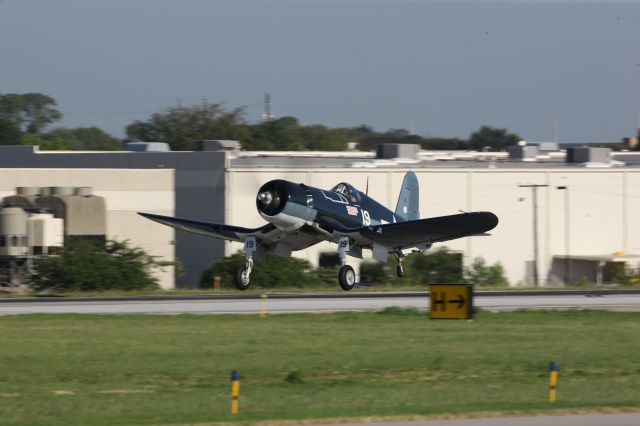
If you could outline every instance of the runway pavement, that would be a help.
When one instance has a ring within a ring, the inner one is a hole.
[[[475,419],[431,420],[404,422],[362,423],[345,424],[341,426],[457,426],[636,426],[640,425],[640,413],[620,413],[618,414],[595,414],[573,415],[552,415],[525,417],[510,417]]]
[[[201,296],[164,298],[158,297],[108,298],[68,298],[0,299],[0,315],[36,313],[77,313],[100,314],[145,313],[152,314],[188,313],[197,314],[255,314],[262,311],[270,313],[294,313],[309,312],[313,313],[351,311],[375,311],[394,306],[427,310],[429,305],[428,294],[424,292],[414,293],[376,293],[312,295],[308,294],[292,295],[237,295]],[[571,293],[496,292],[475,295],[474,306],[491,311],[506,311],[518,309],[594,309],[640,311],[640,293],[618,294],[585,292],[581,294]]]

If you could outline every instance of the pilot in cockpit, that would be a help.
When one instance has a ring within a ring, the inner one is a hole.
[[[359,198],[356,194],[358,193],[351,190],[350,190],[347,184],[341,183],[342,184],[338,184],[335,188],[335,192],[347,198],[351,203],[356,204],[359,202]]]
[[[350,195],[347,186],[344,184],[340,184],[336,186],[335,191],[335,192],[344,196],[347,197]]]

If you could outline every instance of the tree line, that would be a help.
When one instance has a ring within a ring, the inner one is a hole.
[[[13,94],[0,94],[0,145],[37,145],[46,150],[115,150],[122,149],[122,141],[113,137],[97,127],[91,127],[67,129],[62,127],[46,130],[62,118],[62,113],[56,109],[57,102],[49,96],[39,93]]]
[[[62,118],[62,114],[57,108],[57,102],[52,97],[39,93],[14,94],[0,94],[0,145],[37,145],[46,150],[121,150],[126,142],[138,141],[151,142],[166,142],[175,151],[194,150],[196,141],[211,139],[240,141],[244,150],[285,150],[338,151],[348,149],[348,142],[357,142],[359,150],[372,151],[381,143],[403,143],[418,144],[425,150],[481,150],[498,151],[516,143],[522,138],[506,129],[483,126],[465,139],[414,135],[403,129],[390,129],[384,132],[375,131],[371,126],[363,125],[352,127],[331,128],[320,124],[302,125],[297,118],[290,116],[254,123],[247,122],[245,108],[227,109],[220,103],[206,103],[199,105],[169,107],[153,114],[145,121],[135,120],[125,127],[126,138],[117,139],[95,126],[75,128],[53,127]]]

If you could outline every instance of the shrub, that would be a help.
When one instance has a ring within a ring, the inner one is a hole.
[[[370,284],[387,284],[389,281],[389,274],[388,269],[386,264],[379,262],[373,262],[365,261],[360,266],[360,282]]]
[[[407,256],[404,263],[405,273],[405,277],[401,278],[397,277],[395,272],[397,263],[394,258],[389,260],[388,265],[389,270],[392,271],[390,280],[393,285],[415,285],[434,284],[453,283],[462,282],[463,276],[462,256],[458,253],[454,253],[445,247],[441,247],[431,252],[425,253],[417,253]]]
[[[61,251],[60,256],[44,256],[37,259],[34,266],[35,272],[31,279],[31,286],[38,291],[46,290],[65,291],[88,291],[154,289],[158,287],[158,280],[151,274],[154,270],[172,265],[174,263],[160,260],[138,247],[131,247],[128,241],[108,241],[103,245],[95,242],[84,240],[69,240]]]
[[[497,262],[492,265],[488,266],[485,260],[479,257],[474,259],[474,260],[470,267],[465,269],[465,280],[472,284],[480,286],[491,286],[508,285],[508,281],[506,278],[504,269],[500,262]]]

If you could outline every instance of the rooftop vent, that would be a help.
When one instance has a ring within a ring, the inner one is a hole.
[[[168,144],[163,142],[132,142],[126,144],[126,150],[134,152],[167,152],[171,151],[171,150]]]
[[[531,161],[535,160],[539,153],[539,147],[534,145],[519,144],[517,145],[507,146],[507,150],[509,154],[509,158],[512,160]]]
[[[416,158],[420,149],[420,145],[416,144],[403,144],[385,143],[377,146],[376,158],[381,159],[404,158]]]
[[[566,163],[610,163],[610,154],[611,150],[610,148],[590,147],[569,147],[566,152]]]

